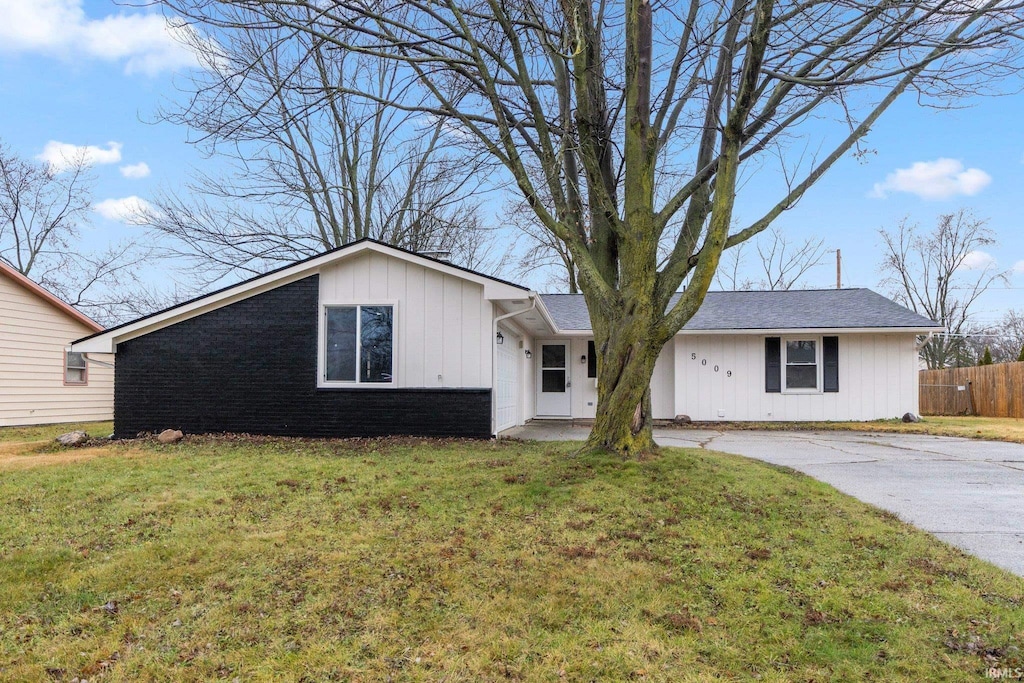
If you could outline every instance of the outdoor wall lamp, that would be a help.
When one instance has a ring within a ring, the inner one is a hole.
[[[580,356],[580,363],[585,365],[587,362],[587,357],[585,354]]]
[[[504,337],[502,333],[503,332],[498,331],[496,337],[496,342],[498,345],[502,345],[504,341]]]
[[[525,352],[525,355],[527,359],[528,359],[532,358],[532,354],[530,350],[528,348]]]

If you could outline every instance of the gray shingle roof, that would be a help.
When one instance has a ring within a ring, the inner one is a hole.
[[[825,329],[858,328],[938,328],[942,326],[868,289],[709,292],[697,314],[682,328],[687,331],[716,330]],[[543,303],[560,329],[567,331],[591,330],[591,325],[583,295],[563,294],[542,294]]]

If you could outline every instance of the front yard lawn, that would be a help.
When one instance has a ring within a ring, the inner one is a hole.
[[[9,451],[0,464],[0,678],[8,680],[409,680],[713,680],[979,680],[989,667],[1023,667],[1024,582],[807,477],[744,458],[696,450],[667,449],[651,460],[627,463],[612,457],[567,458],[574,445],[509,442],[333,441],[197,436],[171,446],[136,441],[86,448],[76,460],[53,460],[68,451],[0,430]]]

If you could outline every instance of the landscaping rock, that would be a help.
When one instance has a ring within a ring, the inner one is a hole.
[[[57,436],[56,440],[60,445],[70,447],[75,447],[83,445],[89,440],[89,438],[86,432],[81,430],[77,430]]]
[[[183,437],[182,431],[178,430],[166,429],[157,436],[157,440],[161,443],[166,444],[174,443],[181,440]]]
[[[690,416],[683,414],[675,416],[673,422],[678,425],[687,424],[693,423]]]
[[[903,415],[902,420],[905,423],[917,423],[921,421],[920,417],[919,417],[912,413],[908,412]]]

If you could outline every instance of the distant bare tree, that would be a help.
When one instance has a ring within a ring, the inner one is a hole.
[[[996,282],[1006,278],[1006,273],[997,270],[994,261],[983,259],[981,249],[995,244],[995,239],[985,220],[975,218],[969,210],[963,209],[938,216],[935,229],[922,235],[916,224],[909,224],[905,218],[894,231],[880,230],[885,251],[880,270],[883,276],[882,285],[896,301],[946,327],[947,334],[934,336],[921,347],[921,355],[930,370],[973,363],[977,360],[966,341],[976,326],[972,325],[972,307],[983,293]]]
[[[187,126],[196,134],[192,141],[206,152],[230,163],[236,171],[225,175],[197,174],[184,195],[166,192],[155,198],[143,221],[166,238],[172,254],[190,259],[204,283],[232,274],[247,275],[367,237],[416,251],[447,251],[455,261],[468,267],[495,267],[505,253],[491,243],[494,231],[486,226],[480,204],[486,174],[482,161],[450,154],[456,132],[445,119],[388,107],[382,103],[405,97],[395,64],[338,50],[322,38],[281,28],[256,27],[256,16],[243,9],[227,8],[231,22],[207,22],[208,35],[184,34],[207,68],[193,75],[187,104],[161,113],[162,119]],[[357,84],[367,92],[362,97],[343,93]]]
[[[744,263],[744,245],[739,245],[725,255],[716,275],[716,280],[721,289],[736,290],[752,290],[785,291],[801,286],[804,276],[814,267],[821,264],[826,252],[823,239],[807,238],[795,246],[777,227],[773,227],[756,240],[756,249],[760,263],[758,280],[741,277]]]
[[[997,323],[985,326],[975,326],[965,335],[965,344],[971,349],[964,364],[970,364],[971,353],[974,359],[980,358],[983,353],[985,347],[989,347],[994,362],[998,363],[1018,361],[1024,348],[1024,313],[1010,308]]]
[[[1010,309],[1005,314],[998,327],[998,337],[993,346],[998,362],[1014,362],[1024,360],[1021,356],[1024,355],[1024,311]]]
[[[514,277],[535,279],[538,271],[545,274],[544,286],[554,291],[561,291],[574,294],[579,293],[578,273],[571,251],[538,221],[535,214],[526,202],[514,198],[506,203],[505,219],[519,234],[514,243],[519,250],[518,258],[511,268]]]
[[[44,163],[39,163],[22,158],[0,143],[0,252],[0,257],[24,275],[35,273],[36,279],[41,281],[48,271],[60,263],[77,238],[79,225],[88,220],[91,203],[91,178],[84,158],[67,160],[67,169],[59,174]]]
[[[723,253],[719,267],[715,275],[715,282],[718,288],[725,291],[750,291],[756,288],[753,279],[744,276],[746,256],[746,250],[750,243],[745,242]]]
[[[79,227],[89,221],[92,180],[85,158],[67,159],[59,172],[46,164],[24,159],[0,143],[0,259],[100,322],[109,323],[147,311],[140,307],[148,298],[141,296],[137,270],[147,253],[134,241],[127,240],[100,250],[85,249],[81,243]]]

